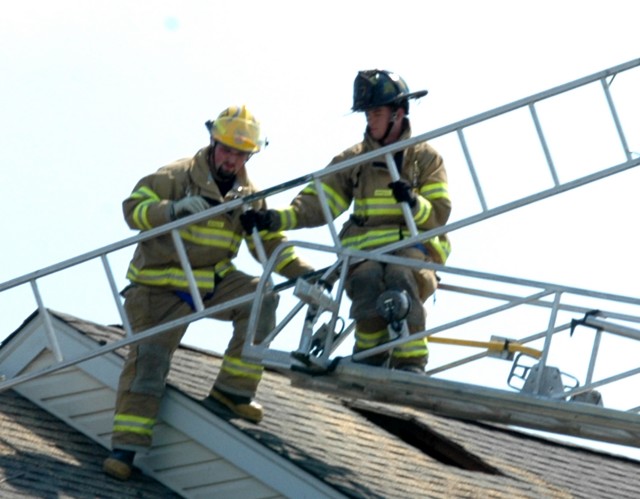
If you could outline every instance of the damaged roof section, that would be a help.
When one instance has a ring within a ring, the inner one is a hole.
[[[388,498],[425,497],[594,497],[635,498],[640,487],[639,463],[633,460],[546,440],[497,425],[455,420],[410,407],[340,397],[292,386],[288,378],[268,369],[258,391],[258,399],[265,407],[265,419],[258,425],[233,418],[221,408],[208,413],[215,423],[202,430],[237,432],[253,441],[275,460],[285,460],[302,473],[325,484],[335,497]],[[172,497],[169,489],[141,472],[124,485],[102,475],[101,464],[107,452],[104,446],[77,432],[69,425],[11,391],[1,393],[0,420],[2,452],[0,492],[3,496],[48,494],[54,490],[72,497],[107,496],[117,490],[121,498],[135,488],[140,495],[130,497]],[[181,346],[175,353],[169,378],[170,388],[187,397],[187,402],[200,409],[220,367],[220,355]],[[56,327],[67,325],[84,341],[111,342],[122,338],[120,328],[99,325],[57,312],[54,316]],[[245,461],[256,459],[255,452],[246,450]],[[24,327],[11,340],[30,332]],[[49,480],[54,484],[45,493],[43,488]],[[183,406],[175,405],[172,410],[181,411]],[[239,451],[229,448],[228,454]]]

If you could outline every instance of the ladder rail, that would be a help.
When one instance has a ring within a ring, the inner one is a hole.
[[[546,139],[535,107],[535,103],[530,103],[528,106],[537,134],[539,140],[553,181],[554,186],[559,186],[560,184],[559,178],[551,154],[548,144]]]
[[[628,62],[510,103],[449,125],[361,155],[253,194],[231,200],[223,204],[152,229],[141,232],[136,235],[7,281],[0,284],[0,292],[66,269],[84,262],[95,259],[191,224],[201,222],[214,215],[237,208],[247,203],[303,185],[341,170],[391,154],[422,142],[455,132],[490,119],[594,82],[640,66],[640,58]],[[466,219],[457,223],[448,224],[432,235],[440,235],[447,231],[453,231],[476,222],[488,216],[494,216],[542,199],[551,195],[560,193],[636,166],[640,163],[640,159],[634,160],[627,155],[629,161],[614,166],[602,172],[598,172],[564,184],[557,189],[553,188],[517,201],[505,204],[499,207]],[[622,129],[613,106],[615,124]],[[607,97],[613,102],[610,93],[607,88]]]
[[[181,264],[187,280],[189,289],[196,311],[201,311],[205,308],[195,279],[194,274],[185,249],[184,244],[177,229],[171,230],[171,236]]]
[[[559,305],[562,293],[557,291],[554,295],[553,305],[551,309],[547,330],[544,337],[544,344],[542,348],[542,356],[538,364],[540,367],[537,371],[533,383],[532,393],[536,394],[540,393],[544,371],[544,367],[548,364],[548,357],[553,337],[552,336],[553,331],[557,318]]]
[[[633,368],[626,371],[594,381],[590,381],[579,387],[569,390],[562,395],[565,397],[569,397],[609,385],[618,381],[624,380],[637,375],[640,375],[640,368]],[[632,408],[625,410],[628,412],[634,412],[638,410]]]
[[[56,360],[61,362],[64,358],[64,357],[59,344],[48,310],[46,309],[38,286],[36,280],[29,280],[36,301],[39,312],[43,315],[47,337]]]
[[[483,213],[488,211],[488,206],[482,188],[479,177],[470,153],[464,133],[464,129],[462,127],[456,130],[457,136],[465,158],[476,192],[479,201],[481,205],[481,209]]]
[[[402,210],[406,225],[409,230],[410,236],[417,236],[418,232],[416,224],[412,214],[410,206],[405,202],[401,202],[400,205]],[[394,182],[399,180],[400,178],[392,153],[386,153],[384,157],[390,174],[391,180]]]
[[[632,155],[618,115],[616,107],[610,91],[610,84],[604,76],[600,80],[609,108],[611,114],[616,128],[617,133],[621,143],[627,161],[632,159]]]
[[[480,289],[476,289],[458,285],[452,285],[445,282],[439,284],[438,290],[446,290],[462,294],[499,300],[508,300],[512,299],[514,295]],[[626,297],[621,295],[595,294],[591,291],[587,294],[581,295],[593,298],[597,298],[635,305],[637,299],[633,297]],[[607,312],[599,310],[600,314],[609,318],[621,320],[627,322],[635,322],[640,323],[640,317],[616,312]],[[587,314],[591,309],[575,305],[565,304],[560,304],[560,310],[580,314]],[[528,303],[534,306],[544,307],[547,308],[553,305],[548,302],[543,300],[534,300]],[[570,288],[564,287],[565,292],[578,295],[580,292]],[[486,280],[505,282],[500,279],[504,276],[493,275],[491,279]],[[459,273],[467,273],[468,277],[472,275],[471,271],[464,269],[458,269]],[[587,318],[587,322],[592,321]]]
[[[321,177],[314,177],[313,182],[320,201],[320,205],[328,227],[331,235],[332,240],[334,245],[339,247],[341,244],[337,231],[333,222],[333,217],[330,211],[325,191],[322,187]]]
[[[111,292],[117,307],[120,318],[122,322],[122,326],[126,336],[130,338],[133,334],[129,319],[127,315],[122,302],[120,299],[120,293],[113,273],[106,254],[99,255],[106,275],[107,276]]]
[[[593,345],[585,378],[585,385],[592,385],[597,358],[600,350],[601,341],[603,335],[601,330],[597,330],[594,339]]]

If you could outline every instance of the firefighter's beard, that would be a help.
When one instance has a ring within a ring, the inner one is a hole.
[[[236,175],[235,168],[228,166],[225,168],[226,165],[224,163],[216,168],[216,175],[222,180],[232,180]]]

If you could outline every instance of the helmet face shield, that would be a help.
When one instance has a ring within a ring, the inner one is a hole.
[[[228,147],[247,153],[254,153],[259,152],[264,142],[260,139],[260,124],[244,105],[230,107],[221,112],[217,119],[213,122],[207,122],[212,138],[216,142],[223,144]]]
[[[410,93],[407,83],[399,75],[385,70],[375,70],[360,71],[354,81],[353,102],[352,111],[357,112],[383,106],[399,106],[405,100],[422,97],[427,94],[427,90]]]

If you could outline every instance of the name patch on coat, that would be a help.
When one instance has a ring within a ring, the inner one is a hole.
[[[224,227],[224,222],[220,220],[208,220],[207,222],[207,226],[213,228],[217,228],[219,229]]]
[[[374,196],[379,197],[388,197],[392,195],[392,190],[390,189],[376,189],[374,192]]]

